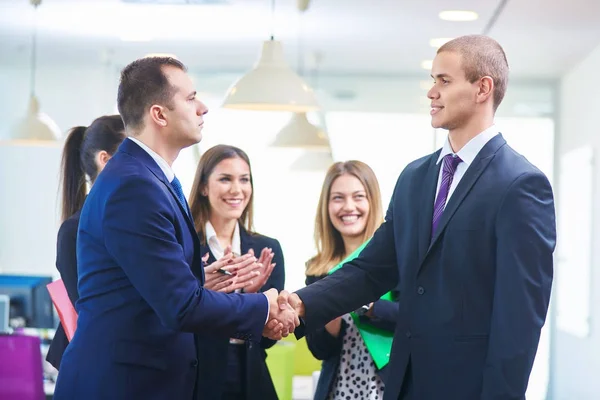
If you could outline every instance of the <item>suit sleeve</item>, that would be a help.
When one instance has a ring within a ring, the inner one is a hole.
[[[554,201],[551,186],[545,176],[539,173],[525,173],[514,181],[504,196],[496,221],[497,248],[496,253],[497,261],[490,333],[487,355],[484,371],[482,393],[481,399],[488,400],[524,399],[527,385],[537,349],[541,329],[544,324],[549,303],[553,274],[553,254],[556,238]]]
[[[393,195],[387,212],[385,221],[375,233],[373,237],[357,258],[347,263],[337,271],[323,279],[311,285],[296,292],[304,304],[305,314],[303,321],[304,325],[300,331],[306,333],[324,325],[328,322],[337,317],[354,310],[363,305],[376,300],[388,291],[397,286],[398,282],[398,268],[396,264],[396,257],[394,231],[394,203],[402,177],[400,177]]]
[[[338,337],[335,337],[328,332],[324,327],[320,327],[313,331],[306,334],[306,339],[307,345],[313,356],[319,360],[326,360],[337,355],[339,355],[342,349],[344,332],[345,332],[346,326],[345,322],[342,320],[341,328]],[[319,277],[307,276],[305,283],[307,286],[319,280]]]
[[[284,289],[285,281],[285,269],[283,252],[279,242],[274,239],[271,247],[274,253],[273,262],[276,264],[269,278],[260,291],[263,292],[272,288],[275,288],[279,292]],[[277,341],[262,337],[260,344],[262,348],[267,349],[273,346]]]
[[[371,317],[361,317],[361,320],[375,327],[393,332],[395,329],[399,313],[399,305],[397,301],[381,300],[381,299],[374,302],[373,306],[372,315]]]
[[[260,341],[268,310],[268,302],[264,294],[223,294],[204,289],[193,274],[185,259],[182,246],[177,240],[174,223],[176,216],[172,203],[167,199],[164,190],[151,180],[134,176],[124,178],[107,200],[102,225],[106,248],[118,266],[122,268],[134,287],[154,310],[164,325],[175,330]]]
[[[67,219],[62,223],[57,236],[57,251],[56,266],[67,291],[68,296],[74,306],[79,297],[78,288],[78,276],[76,250],[76,244],[78,225],[79,219]]]

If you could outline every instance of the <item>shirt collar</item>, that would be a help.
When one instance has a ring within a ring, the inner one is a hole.
[[[457,154],[468,168],[477,155],[486,144],[490,140],[499,133],[495,125],[491,126],[470,140]],[[437,165],[447,155],[453,153],[448,136],[445,141],[437,161]]]
[[[216,232],[212,224],[208,220],[205,225],[206,242],[212,250],[214,248],[218,252],[221,257],[224,252],[224,248],[222,248],[218,240]],[[238,255],[241,255],[241,244],[239,223],[236,223],[234,230],[232,241],[232,252]],[[217,254],[213,254],[218,260]]]
[[[131,136],[127,139],[131,140],[139,146],[149,154],[154,160],[158,165],[165,175],[168,181],[172,182],[175,176],[175,175],[170,165],[159,155],[151,149],[145,144],[139,140]]]

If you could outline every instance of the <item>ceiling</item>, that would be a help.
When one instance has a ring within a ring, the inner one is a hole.
[[[27,66],[35,13],[38,23],[38,63],[82,65],[108,63],[120,66],[136,58],[152,52],[173,53],[194,70],[209,72],[238,72],[247,70],[256,61],[262,41],[268,39],[272,31],[283,44],[290,64],[310,69],[317,67],[320,73],[346,75],[385,75],[426,77],[428,73],[420,67],[421,61],[434,57],[435,49],[429,46],[429,39],[437,37],[452,37],[472,33],[487,33],[499,41],[506,50],[513,78],[532,79],[557,79],[600,44],[600,0],[551,1],[539,0],[313,0],[307,12],[300,14],[296,7],[296,0],[278,0],[275,5],[275,13],[271,13],[271,0],[195,0],[206,4],[196,5],[134,4],[120,0],[43,0],[36,14],[28,0],[0,0],[0,65]],[[472,22],[448,22],[438,19],[438,13],[446,9],[475,10],[481,18]],[[177,3],[186,0],[134,0],[140,3],[159,1]],[[126,38],[150,41],[122,41]]]

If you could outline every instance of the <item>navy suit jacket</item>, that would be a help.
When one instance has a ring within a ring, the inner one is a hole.
[[[226,380],[228,371],[227,367],[229,344],[228,338],[217,338],[202,334],[198,336],[199,344],[198,348],[199,358],[203,361],[199,366],[198,400],[205,399],[220,399],[225,390]],[[259,343],[246,342],[245,370],[246,374],[245,385],[246,400],[277,400],[277,395],[265,360],[267,356],[265,350],[273,346],[276,341],[263,337]],[[254,252],[257,259],[264,248],[271,248],[274,253],[273,261],[276,265],[266,283],[260,290],[262,292],[274,288],[279,291],[283,290],[285,281],[285,270],[283,253],[279,242],[275,239],[255,233],[250,233],[240,226],[240,241],[242,254],[246,254],[251,248]],[[215,258],[207,245],[201,245],[201,255],[209,254],[208,264],[215,262]]]
[[[469,167],[449,200],[435,235],[431,238],[432,217],[439,167],[436,163],[440,151],[410,163],[398,179],[384,223],[358,257],[330,276],[297,292],[306,308],[305,327],[310,332],[334,318],[378,298],[388,290],[399,287],[399,312],[389,368],[390,379],[386,382],[384,400],[397,400],[410,358],[413,398],[420,400],[499,400],[524,399],[527,385],[549,303],[553,273],[553,253],[555,246],[555,211],[551,186],[544,174],[508,146],[500,134],[486,144]]]
[[[70,399],[193,399],[197,378],[198,361],[194,332],[224,337],[235,337],[258,342],[261,338],[269,304],[263,294],[225,294],[204,290],[199,243],[193,224],[163,173],[151,156],[131,140],[125,140],[95,182],[81,212],[77,243],[77,253],[79,280],[79,299],[75,305],[79,316],[77,330],[63,357],[54,396],[55,400]]]

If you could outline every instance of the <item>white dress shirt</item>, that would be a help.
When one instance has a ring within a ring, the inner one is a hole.
[[[462,161],[457,167],[453,177],[452,183],[449,189],[448,196],[445,203],[448,204],[450,198],[465,173],[483,147],[494,137],[499,133],[495,125],[493,125],[473,138],[456,154]],[[436,164],[439,164],[446,155],[454,153],[451,147],[448,136],[445,141]],[[440,189],[442,178],[443,168],[440,168],[438,178],[436,193],[436,200]]]
[[[215,260],[221,259],[224,255],[225,250],[221,245],[218,240],[216,232],[210,221],[207,221],[205,225],[205,230],[207,243],[211,252],[215,258]],[[241,254],[241,247],[240,232],[239,223],[236,223],[232,239],[231,248],[232,252],[239,257]]]

